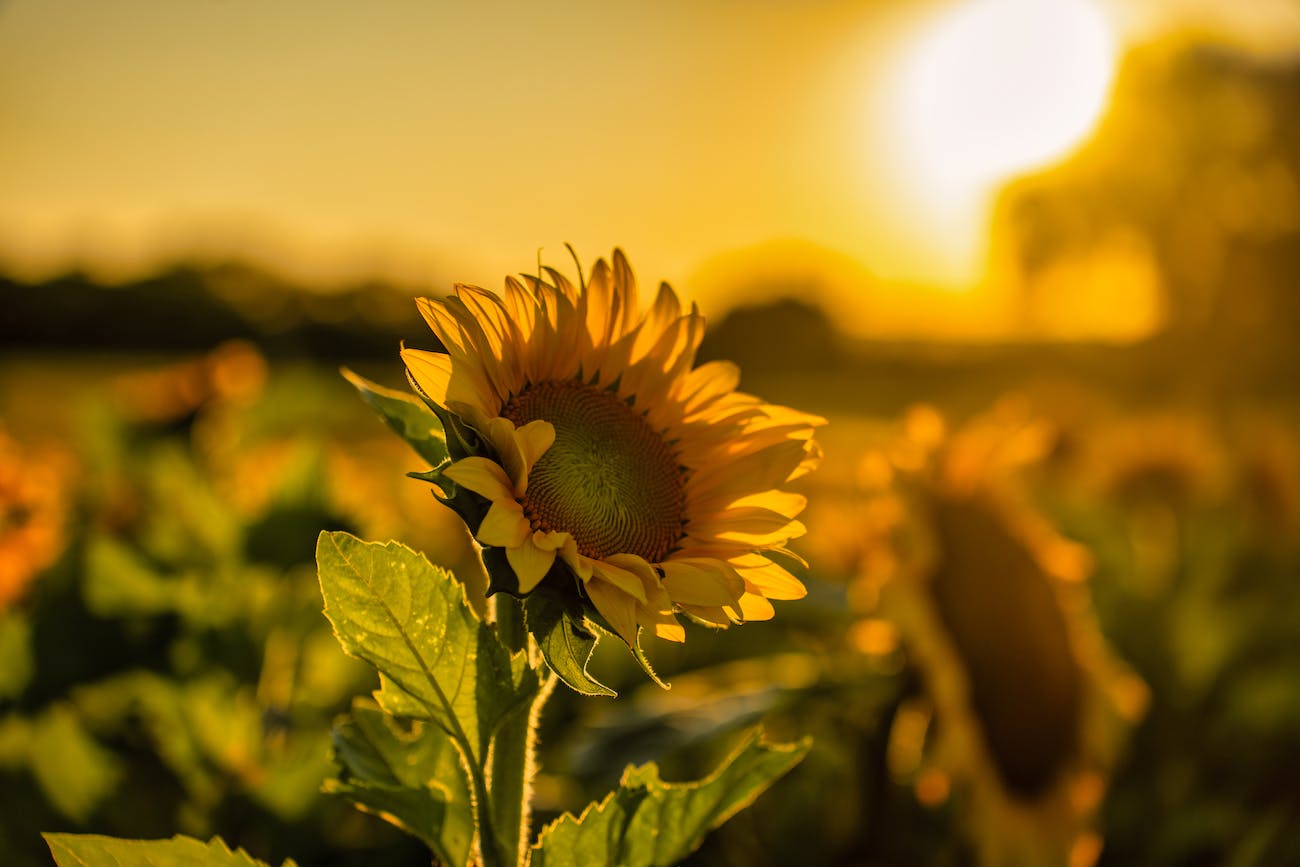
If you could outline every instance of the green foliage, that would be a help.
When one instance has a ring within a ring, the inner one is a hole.
[[[44,835],[58,867],[266,867],[265,862],[254,859],[241,849],[231,850],[219,839],[215,838],[206,844],[193,838],[178,836],[165,840],[124,840],[95,835],[81,835],[48,833]],[[286,860],[281,867],[294,867],[294,861]]]
[[[122,765],[117,757],[99,744],[86,730],[71,708],[65,705],[55,705],[31,723],[27,735],[27,744],[32,772],[49,800],[62,814],[82,824],[112,792],[122,774]]]
[[[358,701],[349,717],[334,729],[334,754],[343,767],[338,779],[327,781],[325,791],[343,796],[365,811],[374,813],[423,841],[444,865],[462,865],[468,862],[474,834],[470,785],[459,753],[449,736],[437,726],[417,721],[405,727],[373,706]]]
[[[0,612],[0,700],[20,695],[30,682],[34,666],[30,647],[31,633],[30,624],[26,617],[16,612]]]
[[[376,696],[382,708],[396,716],[435,721],[468,751],[467,759],[481,763],[486,756],[494,730],[508,715],[526,706],[541,684],[523,654],[512,657],[489,626],[481,623],[466,600],[464,587],[446,571],[433,566],[421,555],[396,542],[370,544],[343,532],[321,533],[316,553],[326,614],[346,652],[372,664],[380,673],[382,688]]]
[[[341,373],[355,387],[369,406],[382,416],[395,433],[409,444],[432,467],[436,467],[448,458],[447,444],[440,421],[424,403],[413,395],[376,384],[345,368]]]
[[[532,852],[530,867],[600,867],[615,864],[625,867],[672,867],[700,846],[705,835],[754,801],[768,787],[803,759],[811,745],[808,741],[785,745],[761,744],[758,730],[751,731],[737,751],[711,776],[697,783],[677,784],[663,782],[654,763],[626,769],[619,788],[598,803],[590,805],[578,819],[567,814],[544,829]]]

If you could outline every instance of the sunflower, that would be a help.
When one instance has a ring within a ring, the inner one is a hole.
[[[419,299],[419,309],[446,351],[402,350],[411,383],[445,423],[451,460],[438,477],[483,546],[505,553],[503,568],[486,555],[495,590],[526,596],[542,583],[574,587],[611,629],[632,646],[643,626],[666,640],[685,640],[677,613],[717,626],[772,617],[771,601],[803,597],[804,586],[770,555],[782,555],[787,542],[805,531],[798,519],[806,498],[777,488],[813,469],[819,456],[811,433],[823,420],[738,392],[739,370],[725,360],[694,365],[705,322],[694,305],[686,312],[671,287],[662,284],[648,312],[640,313],[635,280],[622,251],[615,250],[611,263],[599,260],[578,287],[551,268],[538,277],[507,278],[503,297],[463,284],[444,300]],[[474,502],[466,506],[456,489],[471,492]]]
[[[899,525],[882,558],[893,566],[886,574],[864,573],[878,602],[871,615],[893,625],[923,684],[923,703],[900,717],[894,735],[916,745],[921,742],[909,719],[929,728],[925,750],[897,750],[918,757],[914,764],[893,769],[912,781],[919,801],[932,804],[952,797],[960,806],[984,865],[1075,865],[1095,857],[1100,839],[1088,828],[1129,724],[1142,712],[1146,687],[1111,656],[1089,612],[1085,579],[1091,563],[1087,551],[1059,536],[1016,490],[1013,471],[1042,457],[1051,447],[1050,429],[1025,417],[1023,408],[1004,406],[951,435],[936,412],[926,409],[914,411],[889,456],[898,473],[882,497],[902,498],[912,519]]]

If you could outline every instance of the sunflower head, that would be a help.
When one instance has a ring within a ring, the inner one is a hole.
[[[493,592],[525,597],[542,588],[582,606],[588,618],[634,645],[643,627],[668,640],[684,640],[679,614],[716,627],[773,616],[770,600],[802,597],[804,586],[780,564],[787,541],[801,534],[804,498],[779,488],[815,467],[819,455],[811,434],[822,419],[770,404],[737,390],[739,370],[728,362],[693,363],[705,324],[694,304],[686,311],[671,288],[662,284],[649,309],[642,313],[633,274],[620,250],[609,261],[600,260],[577,286],[551,268],[538,275],[507,279],[503,295],[460,284],[448,298],[419,300],[421,311],[444,351],[402,350],[410,382],[444,424],[450,460],[427,475],[482,544]]]
[[[891,487],[880,495],[902,498],[910,520],[900,522],[877,560],[892,564],[886,574],[864,571],[859,579],[873,590],[856,596],[876,601],[871,615],[892,624],[924,687],[923,707],[906,717],[933,729],[928,740],[901,724],[893,736],[928,748],[898,752],[916,756],[908,767],[894,767],[896,775],[911,780],[921,801],[931,804],[952,797],[960,806],[985,865],[1066,864],[1097,839],[1087,828],[1129,721],[1139,712],[1145,688],[1110,656],[1089,612],[1085,581],[1091,561],[1085,549],[1060,537],[1032,507],[1017,484],[1015,470],[1050,452],[1052,431],[1030,417],[1023,407],[1005,405],[951,434],[933,410],[914,410],[888,455],[896,470]]]

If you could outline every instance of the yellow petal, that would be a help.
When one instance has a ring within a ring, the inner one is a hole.
[[[515,495],[508,477],[500,465],[484,457],[472,456],[458,461],[443,471],[443,475],[459,485],[494,501],[505,499],[513,500]]]
[[[533,542],[539,549],[558,551],[571,543],[573,539],[569,533],[552,531],[544,532],[539,530],[533,533]]]
[[[684,404],[683,413],[689,415],[712,403],[721,397],[732,392],[738,387],[740,379],[740,370],[735,364],[727,361],[710,361],[695,368],[682,379],[679,398]]]
[[[750,593],[746,593],[739,598],[739,613],[744,621],[760,621],[772,619],[775,613],[774,608],[766,598]]]
[[[527,593],[533,590],[547,573],[554,562],[556,554],[554,550],[541,550],[533,544],[531,538],[526,538],[523,544],[518,547],[506,549],[507,558],[516,575],[521,593]]]
[[[634,275],[623,251],[616,248],[612,256],[612,267],[614,279],[614,297],[619,300],[620,315],[622,319],[621,326],[616,329],[617,336],[632,331],[640,314],[637,285]]]
[[[593,576],[608,582],[642,603],[646,602],[647,597],[640,577],[634,573],[613,564],[605,560],[593,560]]]
[[[685,640],[685,630],[676,618],[671,613],[656,612],[648,610],[641,605],[638,609],[638,621],[641,625],[652,629],[657,637],[682,644]]]
[[[505,280],[506,288],[504,303],[509,314],[519,330],[522,343],[527,344],[531,342],[537,313],[537,306],[533,298],[516,278],[508,276]]]
[[[778,544],[803,535],[806,529],[800,522],[792,520],[786,516],[766,509],[748,507],[726,510],[701,520],[688,528],[688,535],[697,538],[741,542],[758,546]]]
[[[637,632],[636,611],[636,600],[613,585],[596,577],[585,585],[590,599],[597,610],[624,641],[630,646],[635,644]]]
[[[499,455],[502,464],[512,482],[514,491],[521,496],[526,492],[528,474],[535,463],[554,441],[555,433],[553,425],[545,420],[536,420],[517,429],[509,419],[498,416],[491,419],[487,425],[486,436]]]
[[[642,323],[637,335],[632,355],[635,360],[646,355],[659,341],[666,329],[681,316],[681,305],[675,293],[667,283],[661,283],[655,300]]]
[[[634,574],[640,579],[644,592],[644,607],[659,611],[668,612],[672,610],[673,604],[672,599],[663,587],[658,572],[644,559],[636,554],[618,553],[604,557],[605,562],[622,568]]]
[[[521,545],[530,532],[530,525],[519,504],[512,499],[500,499],[494,501],[482,521],[475,537],[485,545],[511,548]]]
[[[731,625],[732,621],[721,606],[705,606],[683,605],[682,610],[709,625],[725,628]]]
[[[771,490],[746,496],[731,503],[731,507],[759,507],[792,518],[801,513],[807,507],[807,496],[778,490]]]
[[[550,422],[539,419],[528,423],[517,429],[516,438],[521,458],[525,485],[528,474],[541,456],[553,445],[555,438],[555,428]]]
[[[430,400],[441,406],[446,406],[448,391],[452,374],[452,362],[448,354],[411,349],[403,349],[400,353],[408,371],[418,387]]]
[[[657,637],[677,643],[685,643],[685,631],[681,624],[673,617],[671,623],[656,623],[654,626],[654,631]]]
[[[739,568],[738,570],[745,582],[747,589],[771,599],[784,600],[800,599],[807,595],[807,590],[801,581],[780,565],[765,560],[764,565],[752,568]]]
[[[659,565],[664,574],[663,585],[675,603],[686,605],[709,606],[720,606],[734,604],[744,591],[743,581],[732,569],[719,561],[702,560],[691,562],[673,558]]]
[[[421,314],[430,328],[449,352],[454,351],[464,354],[466,350],[462,332],[455,320],[445,309],[443,301],[424,297],[415,299],[417,306]]]

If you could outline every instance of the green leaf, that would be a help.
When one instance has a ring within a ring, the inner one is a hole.
[[[616,692],[587,674],[587,667],[598,640],[597,635],[585,626],[582,602],[574,595],[566,596],[558,590],[540,586],[523,601],[526,628],[536,638],[543,657],[549,666],[564,683],[579,693],[595,696],[615,696]]]
[[[681,784],[663,783],[653,762],[640,767],[628,766],[619,788],[599,802],[590,804],[579,819],[567,814],[544,829],[532,851],[530,867],[600,867],[615,864],[625,867],[671,867],[699,847],[705,835],[749,804],[804,757],[811,745],[807,739],[796,744],[766,745],[759,742],[759,729],[750,732],[738,750],[711,776],[699,782]]]
[[[417,722],[405,730],[378,708],[359,702],[334,731],[334,753],[342,768],[339,779],[326,782],[325,791],[348,798],[360,809],[375,814],[423,841],[445,866],[460,867],[468,863],[475,832],[470,788],[457,749],[446,733],[434,725]]]
[[[445,570],[432,566],[422,555],[398,543],[367,543],[343,532],[325,532],[318,539],[317,560],[326,613],[345,652],[371,663],[380,673],[381,689],[376,696],[383,709],[396,716],[433,720],[470,752],[466,758],[481,768],[496,727],[513,712],[527,705],[540,686],[537,673],[529,668],[525,654],[510,655],[491,628],[481,622],[467,602],[463,585]]]
[[[31,645],[31,628],[27,618],[17,611],[0,612],[0,699],[16,698],[25,690],[31,679],[33,668],[33,661]]]
[[[365,402],[385,420],[392,430],[405,440],[431,466],[437,466],[448,458],[448,449],[441,423],[422,401],[413,395],[376,384],[343,367],[342,374],[360,393]]]
[[[254,859],[241,849],[231,850],[217,837],[206,844],[194,838],[179,836],[163,840],[132,840],[93,835],[45,833],[44,837],[58,867],[266,867],[265,862]],[[293,867],[294,861],[286,860],[282,867]]]
[[[78,822],[84,822],[115,789],[122,774],[121,764],[114,754],[103,747],[87,732],[70,706],[57,703],[35,720],[30,730],[30,768],[46,797],[61,813]]]
[[[179,602],[179,582],[165,578],[145,562],[139,554],[118,540],[104,533],[91,533],[86,545],[84,595],[88,609],[100,618],[127,615],[151,615],[175,609]]]

